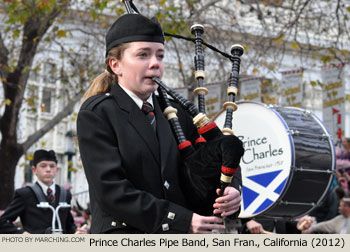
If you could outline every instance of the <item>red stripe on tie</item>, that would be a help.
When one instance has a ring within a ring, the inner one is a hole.
[[[190,141],[186,140],[188,141],[183,142],[178,145],[178,149],[181,150],[187,147],[192,145]]]
[[[205,133],[210,130],[218,126],[216,124],[215,122],[212,122],[198,129],[198,132],[201,136],[204,132]]]
[[[238,168],[231,168],[223,166],[221,168],[221,172],[225,174],[230,174],[232,175],[236,173]]]

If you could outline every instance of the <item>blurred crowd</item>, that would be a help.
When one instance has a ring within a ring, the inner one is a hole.
[[[91,221],[92,218],[89,204],[88,203],[86,208],[85,208],[79,204],[78,200],[75,198],[74,202],[75,202],[74,206],[73,206],[71,211],[74,219],[74,222],[77,227],[86,231],[86,233],[90,233]]]

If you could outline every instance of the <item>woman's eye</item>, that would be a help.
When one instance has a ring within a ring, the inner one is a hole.
[[[138,56],[143,57],[147,57],[147,54],[145,53],[139,53]]]

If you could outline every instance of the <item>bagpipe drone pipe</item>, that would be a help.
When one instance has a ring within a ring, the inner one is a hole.
[[[232,114],[237,108],[235,101],[238,89],[240,58],[244,51],[243,47],[239,45],[232,46],[231,51],[231,55],[221,52],[219,50],[203,41],[202,36],[204,29],[203,25],[198,24],[191,26],[191,32],[195,37],[194,39],[172,34],[164,33],[164,35],[189,40],[195,43],[195,53],[194,62],[196,71],[195,76],[198,86],[194,91],[198,98],[198,108],[192,103],[178,94],[159,79],[155,77],[153,81],[159,85],[158,90],[159,95],[165,108],[163,113],[167,118],[172,128],[185,166],[191,173],[200,178],[197,182],[197,188],[204,190],[212,189],[214,194],[216,188],[220,188],[220,196],[222,196],[226,187],[230,185],[233,177],[238,171],[241,158],[244,153],[243,143],[237,137],[233,135],[232,126]],[[218,128],[215,122],[211,122],[205,113],[205,96],[208,92],[203,83],[205,78],[204,63],[203,44],[230,59],[232,63],[232,72],[229,79],[228,92],[229,100],[223,105],[227,112],[223,132]],[[190,141],[186,139],[177,116],[177,111],[171,104],[167,96],[171,96],[184,109],[192,116],[193,122],[197,127],[198,134],[201,136],[196,141],[194,147]],[[128,13],[140,13],[132,2],[122,0],[126,7]]]

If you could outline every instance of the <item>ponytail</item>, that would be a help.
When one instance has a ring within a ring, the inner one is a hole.
[[[112,58],[116,58],[117,60],[121,60],[123,55],[123,53],[128,46],[127,42],[118,46],[109,50],[108,54],[105,61],[106,66],[106,70],[95,78],[88,89],[85,93],[82,99],[82,103],[92,96],[99,94],[104,93],[110,92],[113,86],[117,83],[118,83],[118,79],[117,75],[113,72],[109,65],[109,60]]]

